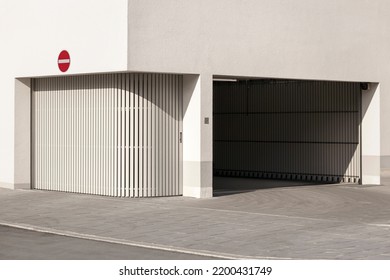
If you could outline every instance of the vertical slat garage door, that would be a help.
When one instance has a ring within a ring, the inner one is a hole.
[[[217,175],[238,176],[324,181],[360,182],[360,125],[361,97],[360,84],[341,82],[260,80],[258,81],[224,82],[214,82],[214,170]]]
[[[179,135],[181,120],[182,77],[177,75],[153,74],[136,74],[124,73],[35,79],[33,93],[33,150],[33,188],[43,190],[51,190],[124,197],[141,197],[182,195],[179,179],[180,163]]]

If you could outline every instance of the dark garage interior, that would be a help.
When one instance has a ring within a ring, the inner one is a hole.
[[[318,81],[262,79],[215,79],[213,87],[213,171],[215,178],[228,177],[263,179],[261,180],[245,180],[236,185],[230,184],[230,188],[256,188],[295,185],[313,183],[359,183],[361,171],[360,157],[361,83]],[[213,186],[216,191],[222,187],[217,178]],[[284,181],[276,185],[274,180]]]

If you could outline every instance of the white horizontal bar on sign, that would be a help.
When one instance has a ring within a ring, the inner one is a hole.
[[[70,63],[70,59],[60,59],[59,58],[58,63]]]

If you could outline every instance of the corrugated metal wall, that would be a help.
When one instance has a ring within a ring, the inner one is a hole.
[[[181,185],[179,181],[180,173],[179,135],[182,117],[182,76],[159,74],[136,74],[124,73],[35,79],[33,94],[33,150],[33,188],[40,189],[123,197],[141,197],[182,195]]]
[[[359,182],[360,176],[360,123],[361,93],[359,83],[308,81],[281,81],[273,80],[263,81],[259,80],[244,82],[214,82],[214,171],[216,175],[238,176],[323,181],[336,181]]]

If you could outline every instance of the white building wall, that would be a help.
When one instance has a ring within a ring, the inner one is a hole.
[[[390,2],[386,0],[332,0],[328,1],[318,0],[195,0],[129,0],[129,70],[144,71],[195,73],[206,77],[212,74],[238,76],[326,80],[379,82],[381,86],[381,143],[382,166],[390,166],[390,139],[390,125],[386,120],[390,119],[390,16]]]
[[[1,0],[0,8],[0,101],[0,186],[13,188],[16,184],[22,186],[28,182],[28,174],[18,174],[18,169],[27,170],[26,166],[19,167],[29,161],[28,150],[25,146],[30,142],[19,140],[29,137],[29,133],[25,128],[30,119],[25,116],[30,113],[20,108],[29,108],[29,95],[22,83],[16,82],[14,78],[42,76],[62,75],[57,66],[58,54],[64,49],[69,51],[71,58],[71,66],[66,74],[123,71],[127,69],[127,0],[106,1],[102,0],[69,0],[65,1],[53,0],[37,0],[33,1],[19,0]],[[21,94],[15,94],[18,88]],[[23,81],[28,84],[28,80]]]
[[[146,70],[202,72],[235,75],[334,80],[361,81],[368,80],[373,82],[389,75],[390,67],[387,62],[389,58],[390,34],[388,30],[390,2],[383,0],[368,1],[344,0],[278,0],[274,1],[260,0],[190,0],[129,0],[129,69]]]

